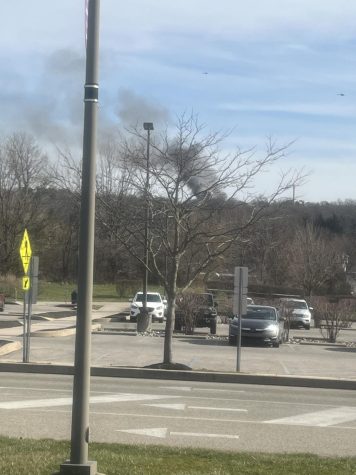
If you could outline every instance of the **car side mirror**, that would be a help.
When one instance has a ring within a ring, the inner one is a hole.
[[[167,300],[163,300],[163,304],[166,305],[167,304]]]
[[[133,298],[129,298],[129,302],[132,302],[133,300]]]
[[[312,311],[314,310],[313,307],[309,307],[309,310]]]

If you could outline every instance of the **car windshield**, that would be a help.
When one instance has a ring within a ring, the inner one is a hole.
[[[256,308],[250,309],[248,307],[247,311],[247,315],[243,315],[243,318],[253,319],[264,320],[276,320],[276,313],[274,309],[272,308]]]
[[[154,294],[147,294],[147,302],[161,302],[161,298],[160,295]],[[136,295],[135,301],[139,302],[143,302],[143,293]]]
[[[198,303],[199,305],[212,307],[213,305],[213,298],[212,294],[202,294],[197,296]]]
[[[290,301],[285,305],[289,308],[296,309],[308,309],[306,302],[300,301]]]

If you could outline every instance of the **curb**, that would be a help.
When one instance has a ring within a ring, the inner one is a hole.
[[[206,372],[193,371],[171,370],[125,367],[91,367],[91,376],[124,378],[151,379],[170,380],[224,383],[287,386],[316,388],[327,389],[337,389],[356,390],[356,380],[329,378],[319,378],[296,376],[285,376],[238,373]],[[70,365],[63,365],[32,363],[0,363],[0,372],[32,373],[51,374],[74,375],[74,367]]]

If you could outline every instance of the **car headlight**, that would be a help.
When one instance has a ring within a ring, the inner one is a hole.
[[[131,307],[133,309],[138,309],[138,306],[134,304],[132,304]]]
[[[159,311],[163,310],[163,306],[160,306],[156,307],[156,310]]]
[[[264,329],[270,331],[274,331],[276,333],[278,332],[278,328],[275,324],[271,324],[269,325]]]

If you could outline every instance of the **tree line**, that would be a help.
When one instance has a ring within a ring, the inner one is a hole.
[[[354,235],[356,216],[354,203],[301,203],[287,199],[291,189],[302,184],[306,176],[300,171],[288,170],[281,175],[273,190],[262,195],[255,180],[276,163],[282,161],[289,145],[279,146],[270,139],[263,154],[257,154],[254,149],[224,153],[225,134],[207,132],[194,115],[178,117],[175,129],[162,131],[154,135],[150,144],[151,160],[147,161],[147,137],[138,127],[106,136],[99,147],[97,165],[95,267],[94,274],[96,282],[140,281],[145,264],[144,251],[147,246],[149,284],[163,286],[168,302],[168,310],[164,361],[168,364],[172,360],[169,339],[173,333],[176,292],[186,290],[202,276],[232,272],[234,267],[240,265],[250,267],[250,282],[272,285],[287,285],[300,288],[307,295],[323,292],[348,292],[345,271],[354,261]],[[35,138],[24,133],[16,133],[4,138],[0,145],[0,273],[22,275],[18,251],[24,228],[29,230],[34,254],[40,257],[40,279],[53,281],[76,281],[77,267],[81,171],[81,161],[68,150],[58,150],[57,160],[49,159],[36,142]]]

